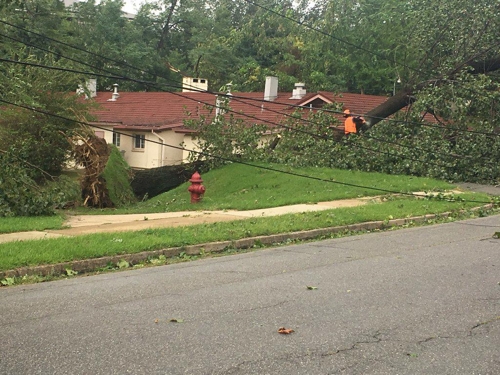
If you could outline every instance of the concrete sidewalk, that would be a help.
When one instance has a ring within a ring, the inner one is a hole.
[[[65,237],[96,233],[112,232],[135,231],[156,228],[174,227],[228,221],[241,220],[253,217],[267,217],[293,213],[319,211],[337,208],[354,207],[373,202],[379,201],[380,197],[362,197],[364,198],[339,200],[312,204],[301,204],[271,208],[242,211],[231,210],[217,211],[189,211],[143,214],[113,215],[84,215],[72,216],[64,223],[65,229],[23,232],[0,234],[0,243],[50,238]],[[469,183],[457,184],[460,190],[454,190],[449,193],[458,194],[462,191],[470,191],[486,193],[492,195],[500,196],[500,186],[484,185]],[[414,192],[414,196],[426,196],[425,192]]]
[[[217,211],[189,211],[143,214],[113,215],[80,215],[70,217],[64,224],[66,229],[40,231],[20,232],[0,235],[0,243],[29,240],[36,240],[48,238],[67,237],[94,233],[134,231],[156,228],[174,227],[228,221],[241,220],[253,217],[266,217],[277,216],[285,214],[318,211],[347,207],[354,207],[378,201],[379,197],[368,197],[364,198],[340,200],[328,202],[320,202],[316,204],[301,204],[271,208],[242,211],[231,210]]]

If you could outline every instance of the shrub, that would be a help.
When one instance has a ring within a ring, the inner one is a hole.
[[[131,187],[130,182],[132,173],[128,165],[115,145],[111,145],[111,152],[105,168],[102,175],[106,182],[106,186],[112,203],[117,207],[129,204],[135,202],[135,196]]]
[[[0,217],[11,216],[38,216],[54,214],[54,203],[51,196],[44,193],[44,191],[29,177],[25,166],[8,154],[0,153]]]

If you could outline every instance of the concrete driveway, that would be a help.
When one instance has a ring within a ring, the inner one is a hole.
[[[3,308],[0,317],[0,374],[265,374],[409,374],[500,375],[500,240],[491,237],[500,229],[500,215],[486,218],[329,240],[187,263],[0,289],[0,299]],[[280,327],[294,329],[294,333],[283,335],[277,332]]]

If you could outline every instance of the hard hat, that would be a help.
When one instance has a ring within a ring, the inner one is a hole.
[[[343,112],[345,117],[348,117],[351,113],[349,109],[345,109],[347,110],[343,110],[345,111]]]

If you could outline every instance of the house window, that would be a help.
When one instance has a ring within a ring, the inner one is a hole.
[[[113,132],[113,144],[118,147],[120,146],[120,133]]]
[[[135,134],[133,140],[134,138],[134,149],[144,149],[145,147],[145,135],[143,134]]]

